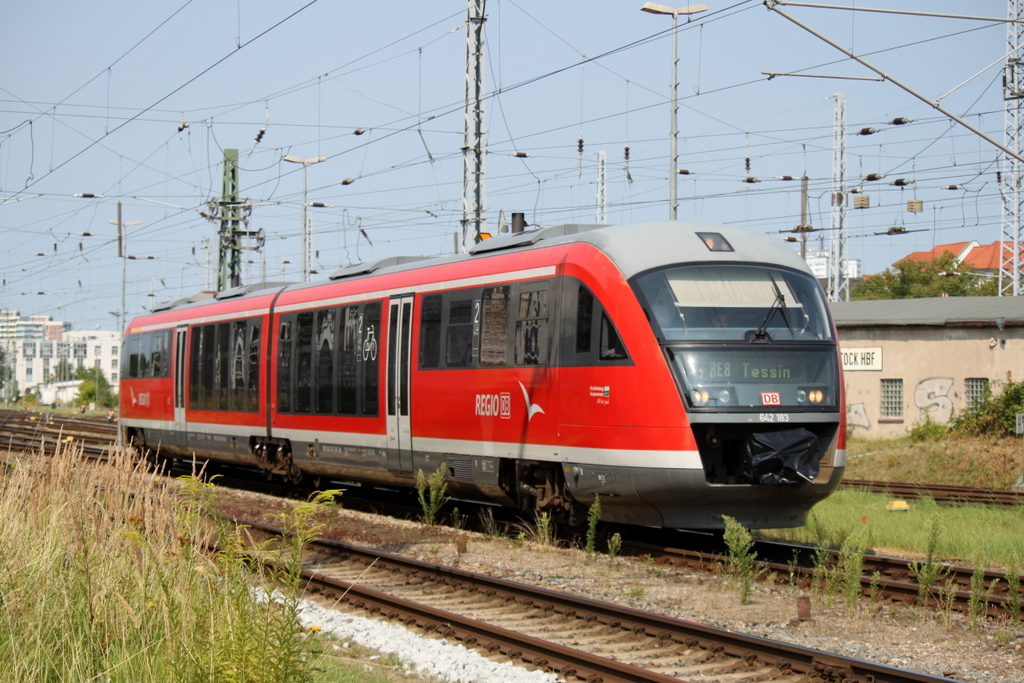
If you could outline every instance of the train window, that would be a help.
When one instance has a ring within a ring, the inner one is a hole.
[[[402,309],[401,318],[402,329],[401,344],[400,391],[400,398],[399,415],[408,416],[409,412],[409,388],[408,384],[409,378],[409,360],[411,335],[403,331],[410,329],[412,313],[412,300],[405,300],[400,304]]]
[[[578,289],[575,345],[575,352],[589,354],[592,347],[591,337],[592,333],[594,302],[594,296],[587,287],[580,285]]]
[[[362,414],[366,416],[377,416],[379,411],[379,369],[377,336],[379,331],[381,315],[381,302],[373,302],[364,305],[362,346],[363,370],[363,406]]]
[[[335,309],[324,309],[317,312],[315,349],[316,359],[316,381],[315,412],[324,414],[333,412],[335,335]]]
[[[482,306],[482,327],[480,353],[480,364],[490,366],[502,366],[507,364],[509,327],[510,288],[508,285],[483,289]]]
[[[229,400],[230,354],[231,349],[230,340],[230,323],[218,323],[217,328],[215,365],[216,369],[216,378],[215,395],[213,409],[224,410],[229,409]]]
[[[231,325],[231,351],[229,385],[229,410],[244,411],[248,410],[248,393],[246,389],[247,371],[246,335],[247,327],[247,320],[235,320]]]
[[[214,408],[215,362],[215,345],[216,325],[206,325],[201,328],[202,339],[201,343],[200,380],[200,393],[199,408],[206,410]]]
[[[448,318],[448,324],[446,332],[446,367],[468,367],[472,364],[473,310],[474,299],[453,300],[449,305]]]
[[[398,324],[398,306],[393,304],[390,308],[388,343],[388,354],[387,377],[388,397],[387,414],[390,416],[396,415],[396,404],[398,391],[395,390],[395,362],[397,352],[398,336],[396,332]]]
[[[628,355],[615,329],[606,313],[602,312],[601,319],[601,331],[600,350],[599,357],[601,361],[621,360],[628,359]]]
[[[656,334],[665,341],[695,342],[710,341],[748,341],[753,338],[775,342],[819,342],[831,340],[831,327],[821,288],[810,274],[770,266],[714,264],[710,265],[675,266],[647,273],[637,278],[637,285],[646,303]]]
[[[296,382],[294,411],[298,413],[310,413],[312,405],[312,370],[313,332],[314,315],[312,311],[298,313],[296,320],[295,347]]]
[[[126,345],[126,354],[128,361],[127,372],[124,374],[129,378],[137,378],[141,376],[139,373],[139,352],[141,341],[141,335],[132,335],[127,338]]]
[[[189,365],[190,369],[189,384],[189,406],[194,409],[198,407],[200,403],[200,380],[201,342],[201,335],[198,327],[193,327],[190,334],[191,340],[190,344]]]
[[[286,413],[291,411],[291,377],[292,339],[292,320],[282,320],[279,329],[278,354],[277,399],[277,408],[279,412]]]
[[[141,378],[148,378],[152,376],[150,368],[150,357],[152,340],[152,336],[148,334],[139,334],[138,365],[138,374],[134,376]]]
[[[355,415],[357,411],[358,383],[357,372],[360,355],[360,342],[359,337],[361,317],[357,306],[350,306],[343,309],[341,313],[341,355],[339,365],[339,377],[337,393],[338,412],[344,415]]]
[[[549,344],[547,290],[520,291],[518,314],[515,335],[515,362],[519,365],[547,365]]]
[[[151,359],[150,366],[151,376],[157,378],[165,376],[166,354],[164,330],[159,332],[151,333]]]
[[[442,305],[442,298],[440,294],[423,295],[422,301],[419,360],[419,368],[438,368],[440,365]]]
[[[259,399],[260,339],[261,325],[259,320],[253,320],[249,327],[248,366],[248,379],[247,383],[248,397],[248,411],[253,412],[259,411]]]

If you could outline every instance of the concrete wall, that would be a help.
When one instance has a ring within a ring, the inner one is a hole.
[[[912,326],[868,327],[841,327],[838,332],[844,363],[848,427],[851,432],[874,437],[889,437],[901,435],[928,417],[934,422],[944,422],[967,407],[967,379],[972,378],[987,378],[994,392],[998,392],[998,382],[1024,379],[1024,328],[1011,325],[1000,331],[995,325],[934,327]],[[902,380],[902,417],[886,417],[882,414],[882,380]]]

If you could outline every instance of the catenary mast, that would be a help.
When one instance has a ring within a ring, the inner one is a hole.
[[[463,156],[464,162],[462,228],[461,251],[466,252],[481,239],[480,234],[486,232],[486,197],[485,174],[486,134],[484,127],[484,62],[483,57],[485,13],[485,0],[468,0],[467,15],[467,45]]]

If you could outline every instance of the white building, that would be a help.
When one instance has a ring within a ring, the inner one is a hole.
[[[805,260],[809,268],[817,279],[822,280],[828,280],[830,271],[830,254],[826,251],[808,251]],[[848,259],[845,263],[845,277],[849,280],[858,280],[861,276],[861,261],[858,259]]]
[[[78,367],[90,368],[103,375],[116,394],[120,372],[120,357],[121,335],[117,332],[102,330],[71,330],[71,323],[53,320],[50,316],[33,316],[23,317],[16,311],[0,311],[0,342],[8,357],[12,359],[17,390],[23,393],[30,392],[54,396],[53,400],[63,400],[70,390],[67,385],[69,380],[74,380],[74,374]],[[67,368],[71,376],[57,376],[58,365]],[[4,399],[12,399],[14,387],[9,385],[6,389]],[[57,388],[61,389],[61,399],[56,398]]]

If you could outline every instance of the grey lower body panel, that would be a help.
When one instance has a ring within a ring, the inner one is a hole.
[[[819,483],[806,483],[790,488],[750,484],[736,485],[708,485],[702,470],[603,467],[595,468],[584,465],[571,465],[565,469],[570,491],[576,500],[585,505],[591,505],[596,495],[600,495],[602,518],[609,521],[682,529],[724,528],[723,515],[731,516],[747,528],[784,528],[804,525],[811,507],[832,493],[842,479],[844,468],[833,468],[829,480]]]

